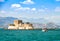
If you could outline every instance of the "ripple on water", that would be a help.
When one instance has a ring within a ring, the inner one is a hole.
[[[42,32],[41,30],[0,30],[0,41],[60,41],[60,30],[56,31],[58,30],[54,31],[52,30],[51,32],[50,30],[46,32]]]

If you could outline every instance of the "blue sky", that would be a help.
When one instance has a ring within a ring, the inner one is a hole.
[[[60,22],[60,0],[0,0],[0,17],[14,17],[21,18],[19,17],[26,18],[32,18],[36,19],[43,18],[49,21],[55,22],[58,23]]]

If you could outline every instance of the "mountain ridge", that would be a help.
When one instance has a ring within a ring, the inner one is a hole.
[[[27,19],[27,18],[20,18],[18,19],[18,18],[14,18],[14,17],[0,17],[0,27],[8,27],[9,24],[13,24],[14,20],[22,20],[23,22],[29,22],[32,23],[34,25],[34,27],[38,27],[38,28],[43,27],[44,24],[46,24],[48,28],[50,26],[50,27],[53,27],[56,26],[56,27],[60,27],[60,25],[58,25],[54,23],[54,24],[53,23],[50,23],[47,20],[44,20],[43,18],[40,18],[40,19],[33,19],[31,18],[31,19]],[[46,23],[47,23],[47,24]]]

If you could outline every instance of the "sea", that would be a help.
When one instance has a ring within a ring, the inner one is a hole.
[[[49,30],[45,32],[43,32],[40,30],[12,30],[0,29],[0,41],[60,41],[60,30]]]

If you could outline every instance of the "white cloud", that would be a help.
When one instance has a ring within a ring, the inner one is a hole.
[[[39,9],[39,12],[45,12],[45,10],[43,9]]]
[[[5,17],[6,14],[7,16],[7,12],[4,10],[0,10],[0,15],[1,17]]]
[[[30,10],[30,8],[28,7],[23,7],[19,4],[13,4],[12,3],[11,8],[15,8],[13,9],[18,11],[19,10]]]
[[[22,7],[19,9],[26,10],[30,10],[30,8],[28,7]]]
[[[43,8],[45,9],[39,9],[39,12],[49,12],[51,11],[47,8]]]
[[[30,10],[35,11],[36,11],[36,8],[33,8]]]
[[[23,2],[21,2],[19,3],[26,4],[33,4],[35,3],[31,0],[27,0]]]
[[[29,10],[31,9],[28,7],[22,7],[14,9],[17,11],[22,10],[26,10],[24,11]]]
[[[60,0],[56,0],[56,1],[60,1]]]
[[[0,13],[6,13],[6,11],[2,10],[1,9]]]
[[[52,21],[56,22],[60,22],[60,16],[52,16],[51,19]]]
[[[60,7],[56,7],[55,10],[55,12],[60,12]]]
[[[0,0],[0,2],[4,2],[6,0]]]
[[[11,6],[13,9],[14,7],[16,11],[21,10],[26,10],[30,11],[42,12],[48,12],[49,11],[48,8],[41,9],[43,8],[39,9],[27,7],[23,7],[19,4],[12,4]],[[36,11],[36,10],[37,10],[38,11]]]
[[[18,8],[22,6],[19,4],[12,4],[11,7],[14,8]]]
[[[60,16],[45,16],[44,18],[48,20],[51,19],[55,20],[56,19],[60,19]]]
[[[56,16],[45,16],[44,19],[48,20],[48,21],[57,23],[60,22],[60,16],[56,15],[58,16],[54,15]]]
[[[22,10],[27,11],[25,10],[30,11],[36,11],[38,9],[34,8],[25,7],[21,7],[16,9],[17,10]]]

